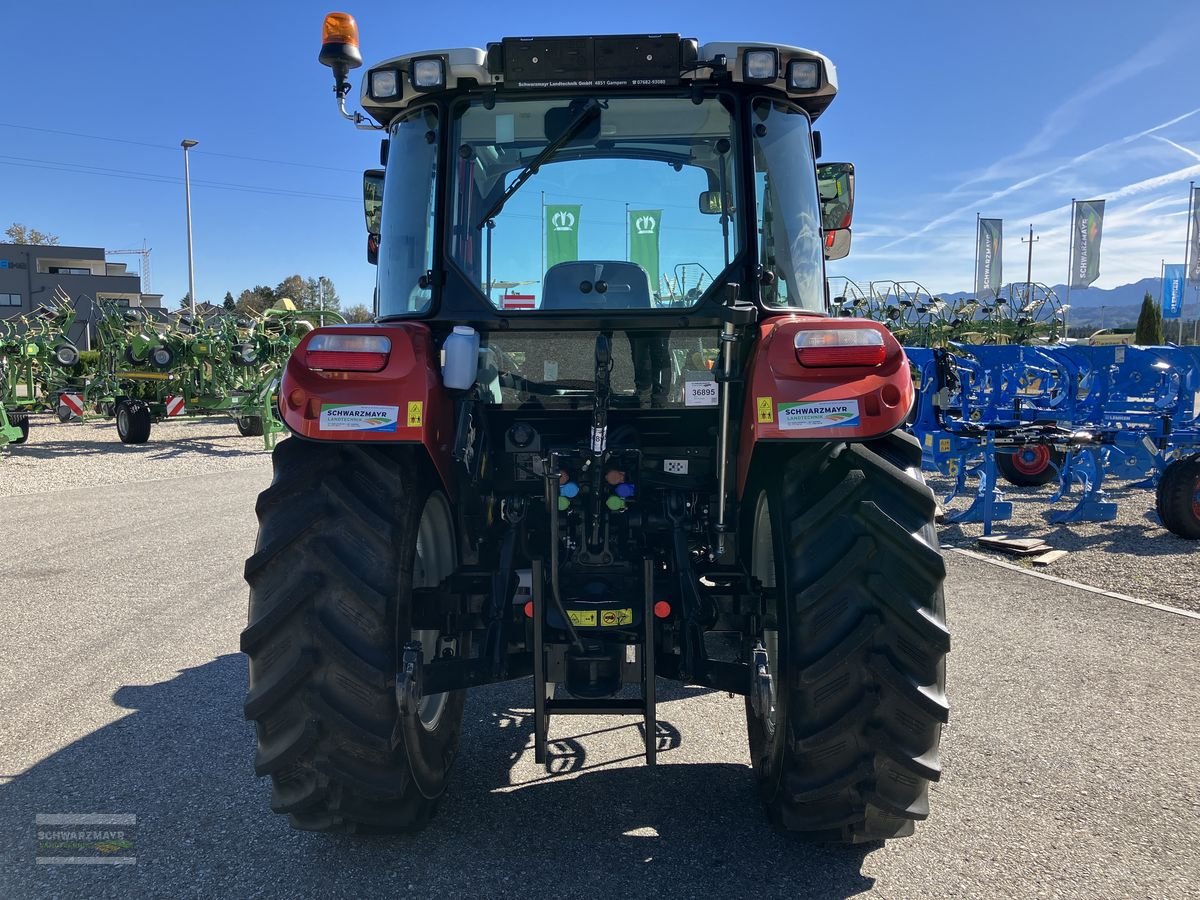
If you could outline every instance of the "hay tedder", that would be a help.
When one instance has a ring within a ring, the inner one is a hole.
[[[57,287],[52,301],[27,316],[0,320],[0,445],[24,443],[29,437],[29,413],[52,409],[60,391],[75,383],[79,352],[67,335],[76,318],[75,310],[66,294]]]
[[[315,312],[296,309],[289,301],[258,316],[224,315],[194,319],[183,312],[170,321],[155,320],[146,310],[101,303],[97,324],[100,341],[100,362],[96,373],[78,395],[66,393],[61,402],[70,409],[89,408],[99,415],[114,417],[121,442],[135,444],[147,441],[154,422],[177,416],[231,416],[243,436],[262,435],[269,450],[282,427],[273,412],[279,372],[298,340],[314,327]],[[324,317],[340,321],[338,314],[326,311]]]
[[[849,252],[853,170],[849,164],[817,163],[822,143],[811,125],[836,96],[836,70],[820,53],[768,43],[702,43],[673,34],[503,39],[487,46],[397,55],[369,69],[362,86],[364,114],[345,110],[348,71],[361,63],[353,18],[327,16],[320,59],[333,68],[339,109],[362,128],[380,131],[386,175],[366,174],[367,257],[378,265],[376,322],[311,331],[288,359],[279,390],[279,415],[293,437],[274,448],[274,482],[258,499],[258,544],[246,564],[251,609],[240,643],[250,662],[245,714],[257,723],[256,771],[273,781],[272,807],[301,829],[340,831],[412,831],[431,819],[458,751],[467,688],[530,678],[533,758],[552,764],[551,731],[577,715],[632,716],[650,765],[672,745],[655,700],[658,678],[741,696],[759,798],[775,825],[810,838],[865,842],[906,835],[928,814],[929,781],[939,778],[947,632],[932,494],[920,479],[921,446],[902,429],[914,396],[909,366],[895,337],[878,322],[828,316],[823,261]],[[524,285],[516,307],[499,295],[509,284]]]

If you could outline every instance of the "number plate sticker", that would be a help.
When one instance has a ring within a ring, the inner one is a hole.
[[[684,400],[685,406],[692,407],[718,406],[718,389],[715,381],[689,381],[685,383]]]

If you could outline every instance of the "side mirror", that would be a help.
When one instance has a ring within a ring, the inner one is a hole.
[[[699,196],[699,211],[706,215],[719,215],[723,213],[734,213],[734,206],[732,196],[726,193],[723,209],[721,191],[710,190],[701,192]]]
[[[852,219],[854,200],[854,166],[850,163],[829,163],[817,165],[817,178],[822,217],[822,227],[825,232],[850,228]]]
[[[368,235],[367,250],[368,262],[374,266],[378,261],[379,239],[381,232],[381,222],[383,195],[384,170],[378,169],[365,170],[363,177],[363,206],[366,229]]]
[[[844,258],[849,254],[851,245],[851,230],[847,228],[827,230],[824,235],[824,259],[829,260],[836,260]]]

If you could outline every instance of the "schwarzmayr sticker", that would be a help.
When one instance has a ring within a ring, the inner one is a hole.
[[[823,402],[791,402],[778,404],[778,427],[782,430],[818,429],[840,427],[854,427],[860,424],[858,400],[838,400]]]
[[[383,406],[352,404],[322,404],[319,420],[319,429],[323,431],[354,431],[395,432],[397,428],[399,406]]]

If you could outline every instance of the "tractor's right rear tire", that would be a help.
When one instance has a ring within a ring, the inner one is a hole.
[[[781,466],[765,466],[752,480],[742,525],[743,551],[753,575],[776,594],[777,616],[762,632],[771,678],[769,700],[746,701],[750,752],[766,813],[777,827],[810,839],[858,843],[907,836],[928,813],[928,784],[940,777],[939,740],[949,709],[945,696],[945,656],[949,649],[942,588],[945,571],[934,527],[935,501],[920,477],[921,448],[915,437],[899,432],[870,443],[813,445],[798,450]]]
[[[116,424],[119,438],[123,444],[143,444],[148,440],[151,432],[152,418],[150,409],[144,402],[137,400],[121,400],[116,407]]]
[[[1059,473],[1064,461],[1064,453],[1048,445],[1038,444],[1019,448],[1012,452],[998,452],[995,456],[998,471],[1010,484],[1020,487],[1037,487],[1058,481]]]
[[[1200,454],[1173,461],[1167,466],[1158,484],[1156,494],[1156,510],[1165,528],[1178,536],[1193,540],[1200,540]]]
[[[250,588],[249,624],[241,636],[241,649],[249,656],[249,689],[244,713],[257,724],[256,774],[272,777],[272,810],[289,816],[294,828],[319,831],[398,832],[418,830],[433,816],[459,743],[465,691],[426,696],[415,714],[401,715],[395,689],[399,647],[412,638],[420,639],[427,659],[439,649],[439,634],[411,630],[413,587],[436,587],[456,566],[457,551],[451,507],[432,472],[409,448],[317,443],[295,438],[280,443],[273,452],[274,480],[258,499],[259,537],[244,572]]]

